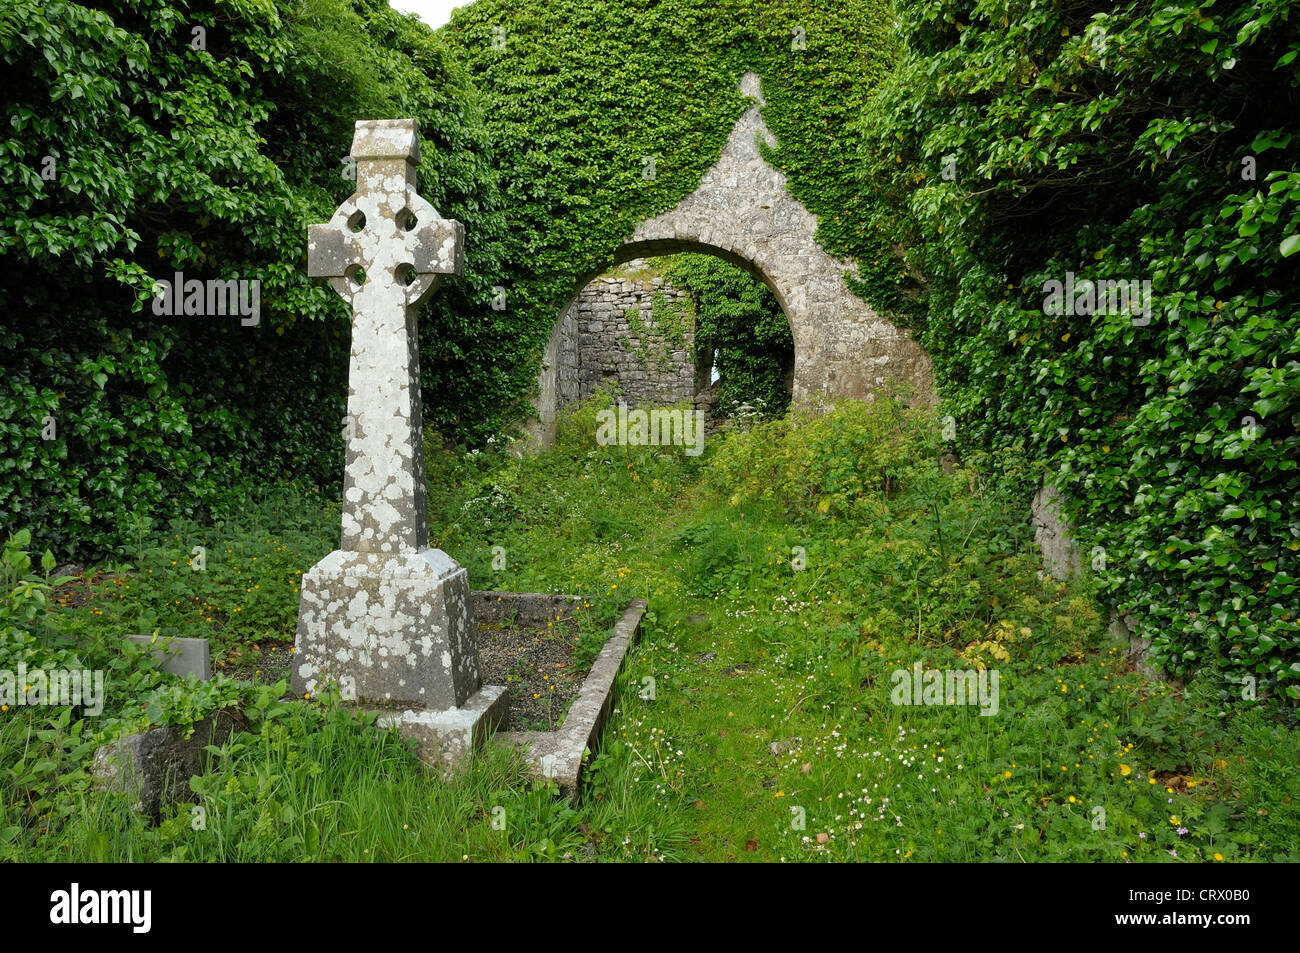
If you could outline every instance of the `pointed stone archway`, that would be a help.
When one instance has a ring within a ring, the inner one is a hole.
[[[816,394],[862,399],[877,393],[891,381],[911,383],[920,401],[935,402],[933,371],[928,354],[904,331],[882,317],[848,288],[844,274],[858,275],[855,264],[829,256],[816,240],[817,218],[786,190],[786,175],[771,166],[759,153],[758,138],[773,146],[777,142],[763,120],[760,107],[764,104],[758,75],[748,71],[741,80],[740,91],[756,101],[735,124],[718,161],[705,174],[696,190],[668,211],[642,222],[615,252],[608,267],[640,258],[684,252],[706,252],[746,269],[773,291],[791,326],[795,348],[793,396],[796,401]],[[556,324],[541,365],[537,438],[551,439],[568,358],[576,345],[570,314],[572,299]],[[582,276],[577,293],[607,268]]]

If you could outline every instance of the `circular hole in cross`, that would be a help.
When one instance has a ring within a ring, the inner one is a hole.
[[[416,280],[417,274],[416,270],[411,263],[398,265],[395,270],[395,276],[398,282],[404,286],[409,286]]]
[[[405,231],[410,231],[414,229],[418,223],[418,218],[409,208],[405,208],[399,212],[396,218],[399,228]]]
[[[361,211],[355,211],[347,220],[348,227],[354,232],[359,232],[365,227],[366,221],[366,215]]]
[[[366,279],[365,270],[360,266],[355,264],[348,267],[345,271],[345,276],[352,285],[359,287],[365,283]]]

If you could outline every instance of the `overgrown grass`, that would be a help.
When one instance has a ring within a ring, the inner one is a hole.
[[[28,860],[157,861],[400,861],[438,859],[510,860],[555,859],[579,849],[584,840],[576,826],[574,809],[547,789],[522,783],[515,760],[504,750],[489,750],[463,775],[448,783],[423,771],[402,742],[390,733],[378,731],[339,707],[324,713],[299,705],[279,711],[279,716],[215,749],[211,772],[193,781],[196,803],[177,806],[156,826],[133,814],[122,799],[84,793],[59,837],[37,837],[22,855]]]
[[[650,600],[641,636],[620,679],[618,704],[576,810],[526,782],[506,754],[489,752],[463,777],[448,783],[427,776],[398,739],[350,722],[343,711],[294,703],[270,707],[253,732],[237,736],[194,787],[207,825],[195,831],[189,807],[155,828],[135,819],[115,797],[75,787],[65,820],[43,818],[6,793],[9,856],[74,859],[790,859],[1191,861],[1295,859],[1300,832],[1296,736],[1267,705],[1231,701],[1214,672],[1184,690],[1141,678],[1110,634],[1085,580],[1065,587],[1041,576],[1030,538],[1024,481],[986,482],[978,465],[945,476],[935,465],[934,422],[886,401],[775,421],[713,441],[699,459],[672,448],[598,447],[594,403],[565,418],[553,447],[530,457],[431,448],[427,467],[433,540],[469,568],[473,587],[580,593],[608,620],[633,596]],[[216,631],[258,584],[273,595],[260,624],[265,638],[292,640],[296,577],[333,544],[336,512],[309,498],[278,524],[253,509],[206,537],[243,558],[205,594]],[[968,705],[895,705],[893,673],[916,663],[927,669],[997,669],[1001,691],[996,715]],[[142,563],[127,574],[133,589],[113,593],[119,623],[147,605],[165,634],[195,619],[161,595],[184,573]],[[102,599],[55,613],[56,626],[89,629]]]

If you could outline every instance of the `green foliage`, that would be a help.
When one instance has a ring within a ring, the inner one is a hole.
[[[23,280],[0,289],[0,358],[8,372],[0,389],[0,522],[31,526],[43,544],[65,554],[101,555],[122,546],[129,511],[160,517],[206,518],[230,498],[227,487],[288,473],[329,486],[338,481],[349,323],[344,303],[304,275],[305,227],[326,219],[354,185],[340,174],[357,117],[416,116],[424,139],[420,189],[444,215],[465,221],[472,234],[466,277],[449,285],[424,320],[428,393],[446,395],[447,405],[432,401],[425,418],[452,426],[465,406],[474,408],[466,434],[495,425],[486,393],[467,399],[473,376],[457,375],[455,361],[480,347],[466,302],[494,284],[498,259],[495,175],[488,165],[472,91],[429,29],[381,4],[318,0],[232,5],[218,0],[43,4],[21,1],[0,12],[0,80],[6,88],[0,181],[10,199],[0,214],[0,257]],[[153,281],[181,270],[188,277],[260,280],[261,321],[244,327],[237,318],[157,316],[150,305]],[[203,28],[206,49],[195,49],[193,29]]]
[[[725,261],[707,255],[679,255],[663,260],[664,275],[674,286],[689,291],[695,315],[695,353],[709,355],[711,364],[720,374],[720,403],[723,407],[746,404],[762,408],[765,417],[778,417],[788,408],[791,397],[788,381],[794,369],[794,343],[788,320],[772,292],[745,271]]]
[[[724,590],[740,588],[744,585],[750,560],[745,557],[741,534],[735,523],[715,518],[689,524],[675,533],[674,538],[687,552],[689,561],[686,573],[689,593],[698,596],[716,596]]]
[[[685,344],[687,328],[688,312],[678,302],[671,301],[661,292],[655,292],[652,298],[652,315],[656,328],[665,339],[668,345],[673,348],[682,348]]]
[[[787,513],[804,517],[859,517],[877,510],[879,504],[916,485],[937,466],[937,427],[927,411],[909,409],[899,401],[884,398],[871,402],[842,401],[823,411],[797,408],[781,419],[764,423],[725,442],[711,462],[710,477],[715,487],[729,494],[733,504],[762,501],[775,503]]]
[[[0,727],[0,849],[29,848],[39,836],[76,821],[91,783],[90,762],[96,748],[123,735],[163,725],[193,726],[218,709],[251,707],[255,712],[266,708],[270,697],[284,694],[284,682],[274,689],[254,689],[219,675],[208,681],[181,680],[161,672],[149,649],[95,627],[72,636],[49,622],[49,590],[66,580],[33,575],[25,546],[31,535],[23,530],[8,539],[3,549],[4,590],[0,595],[0,670],[7,686]],[[65,699],[50,694],[55,672],[78,673],[81,697]],[[25,672],[31,687],[16,680]],[[43,560],[47,574],[53,557]],[[92,692],[83,679],[91,675]]]
[[[621,676],[600,749],[587,763],[585,799],[576,808],[524,780],[509,754],[488,749],[466,774],[447,782],[424,771],[402,742],[338,706],[338,698],[281,703],[282,686],[221,682],[197,693],[157,672],[145,651],[102,638],[120,730],[143,724],[154,701],[166,705],[157,719],[189,724],[236,689],[250,726],[210,753],[208,769],[190,783],[195,799],[155,826],[132,814],[122,796],[91,789],[84,774],[97,725],[68,710],[10,710],[0,725],[0,858],[64,860],[307,860],[848,859],[1194,861],[1295,858],[1295,736],[1264,708],[1215,698],[1205,683],[1185,693],[1135,674],[1085,587],[1066,588],[1042,577],[1023,513],[1025,463],[1001,451],[995,469],[938,470],[932,420],[910,424],[898,406],[850,405],[779,436],[772,447],[783,460],[803,445],[826,448],[812,475],[833,494],[734,501],[711,462],[738,458],[728,445],[762,443],[758,432],[712,436],[698,459],[649,447],[600,447],[592,440],[604,396],[562,418],[556,445],[523,460],[496,446],[467,454],[429,442],[431,536],[470,570],[472,586],[582,594],[581,640],[591,654],[633,595],[651,600]],[[338,513],[288,491],[282,499],[251,500],[245,518],[195,530],[238,551],[286,546],[270,576],[293,575],[317,558],[294,531],[328,548]],[[929,668],[996,668],[1002,674],[1000,712],[892,704],[893,673],[918,661]],[[38,620],[32,636],[90,652],[104,602],[99,598],[49,614],[17,606],[11,616]],[[146,557],[111,597],[125,617],[172,581],[147,572],[152,547],[169,543],[141,521],[136,542]],[[505,490],[511,512],[489,526],[463,518],[463,504],[490,483]],[[245,582],[211,591],[213,619],[228,618],[247,595]],[[875,439],[895,451],[835,467],[830,447],[854,460]],[[791,827],[791,804],[806,808],[806,831]],[[275,585],[274,603],[293,605],[292,586]],[[288,640],[289,621],[275,610],[266,619]],[[4,564],[32,576],[30,559],[12,555]],[[0,638],[0,670],[18,643]],[[505,550],[505,569],[491,566],[494,544]],[[1092,827],[1097,805],[1106,807],[1106,828]]]
[[[1295,616],[1300,522],[1282,502],[1300,494],[1300,326],[1297,322],[1297,235],[1300,231],[1300,142],[1281,120],[1299,107],[1296,22],[1284,2],[1252,2],[1224,8],[1116,4],[1100,10],[1056,2],[1023,7],[928,0],[898,4],[907,54],[857,123],[867,144],[861,168],[862,185],[879,197],[872,227],[895,232],[927,291],[918,320],[965,450],[1011,447],[1040,460],[1068,497],[1067,512],[1086,552],[1104,551],[1100,581],[1108,601],[1141,619],[1160,661],[1180,674],[1217,666],[1278,680],[1300,698],[1300,629]],[[1154,299],[1149,325],[1125,313],[1045,314],[1045,281],[1064,281],[1068,271],[1083,279],[1150,280]]]
[[[1259,709],[1213,699],[1213,680],[1187,694],[1140,678],[1106,630],[1106,616],[1083,586],[1067,588],[1042,577],[1024,511],[1025,493],[1042,475],[1011,451],[971,455],[953,475],[939,470],[933,419],[910,424],[898,405],[845,405],[827,423],[710,437],[704,455],[669,493],[637,475],[658,456],[646,448],[593,447],[599,399],[566,417],[554,447],[522,461],[487,453],[442,464],[511,484],[514,519],[483,534],[455,527],[456,498],[479,493],[474,480],[444,493],[433,535],[460,559],[503,544],[510,565],[487,578],[511,588],[623,596],[629,588],[651,599],[592,778],[598,783],[582,809],[616,808],[615,832],[675,821],[692,839],[688,855],[714,859],[1130,860],[1156,862],[1266,859],[1294,855],[1294,736]],[[1001,671],[1001,713],[891,705],[891,674],[920,660],[927,668],[993,668]],[[816,486],[834,486],[833,506],[798,480],[805,469]],[[791,829],[790,805],[806,807],[807,830]],[[1270,761],[1268,786],[1243,780]],[[646,678],[654,678],[656,700],[640,697]],[[614,536],[592,531],[612,513]],[[1106,828],[1093,828],[1097,805],[1106,807]],[[492,571],[477,555],[472,579]]]
[[[181,518],[155,529],[141,524],[139,540],[132,540],[131,562],[118,565],[115,573],[76,587],[75,597],[85,601],[85,614],[61,612],[51,617],[52,624],[68,636],[161,632],[162,637],[210,638],[214,662],[254,661],[272,648],[287,652],[285,642],[296,628],[301,574],[338,544],[339,504],[325,501],[316,490],[287,485],[242,495],[236,507],[204,526]]]

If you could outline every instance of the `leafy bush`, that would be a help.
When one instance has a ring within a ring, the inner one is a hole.
[[[734,524],[721,520],[709,520],[686,525],[673,536],[688,553],[688,565],[686,573],[688,592],[698,596],[714,596],[726,589],[741,588],[744,580],[738,577],[742,555],[741,539]]]
[[[1174,672],[1191,673],[1220,658],[1230,671],[1276,677],[1300,698],[1300,632],[1296,612],[1300,518],[1280,502],[1300,496],[1300,337],[1297,323],[1300,251],[1300,140],[1281,118],[1300,109],[1294,12],[1277,0],[1217,6],[1121,3],[1092,7],[1056,1],[1023,6],[909,1],[897,4],[907,54],[859,119],[866,142],[860,180],[877,203],[870,229],[896,235],[925,291],[909,309],[933,357],[962,451],[1011,449],[1044,462],[1086,553],[1099,548],[1098,577],[1108,602],[1142,620],[1156,658]],[[1151,281],[1151,314],[1109,308],[1046,313],[1046,281],[1063,281],[1069,272],[1082,279]]]
[[[211,639],[214,660],[245,651],[239,643],[291,642],[299,609],[299,585],[303,573],[338,544],[339,503],[325,500],[314,488],[288,484],[243,494],[231,511],[218,514],[207,526],[179,518],[157,527],[147,518],[133,518],[127,549],[131,561],[117,564],[114,572],[85,583],[86,613],[59,612],[51,622],[69,637],[161,631],[162,635]]]
[[[938,433],[929,411],[907,408],[898,400],[884,398],[870,402],[842,401],[823,412],[806,408],[793,409],[787,417],[758,425],[747,433],[730,436],[712,459],[710,477],[715,486],[730,488],[732,505],[770,500],[794,515],[860,516],[879,503],[909,488],[937,467]]]

